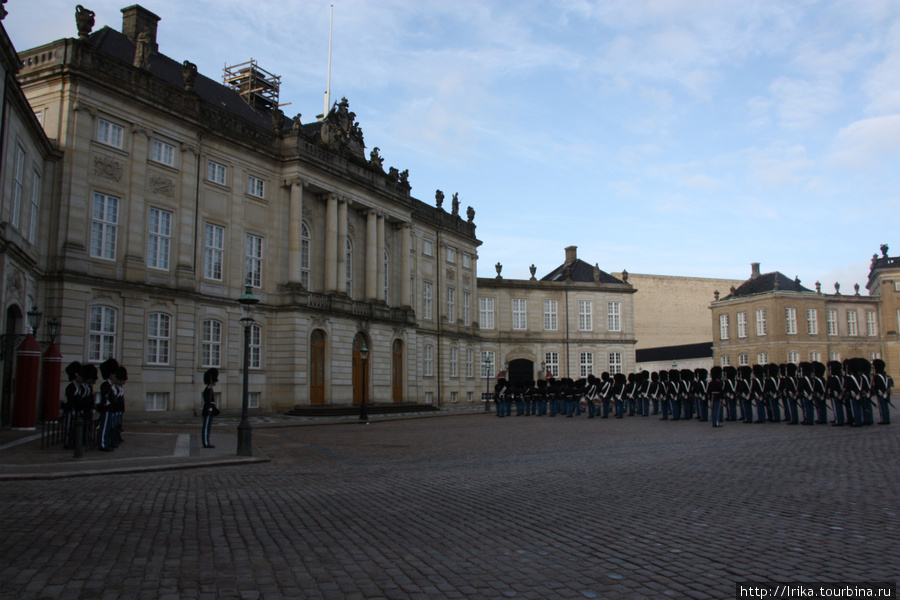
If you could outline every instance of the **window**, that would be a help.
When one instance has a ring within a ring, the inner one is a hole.
[[[455,323],[455,288],[447,288],[447,323]]]
[[[13,193],[10,222],[14,228],[18,229],[20,225],[21,204],[24,185],[24,174],[26,157],[26,153],[22,147],[17,145],[16,150],[13,183]]]
[[[720,340],[729,340],[729,314],[720,314],[719,318],[720,332]]]
[[[858,336],[857,310],[848,310],[847,314],[848,334],[850,336]]]
[[[785,308],[785,318],[786,334],[791,335],[797,334],[797,317],[795,308]],[[800,362],[798,361],[790,361],[793,362]]]
[[[102,143],[118,148],[122,148],[124,136],[124,128],[121,126],[102,119],[98,119],[97,140]]]
[[[898,309],[897,314],[897,331],[900,331],[900,309]]]
[[[248,408],[259,408],[260,398],[261,395],[260,392],[248,392]]]
[[[390,275],[389,266],[390,268],[389,257],[386,249],[383,254],[384,290],[384,298],[386,303],[390,305],[389,283],[390,279]]]
[[[303,289],[310,290],[310,234],[309,229],[306,223],[301,223],[301,244],[300,269],[301,267],[300,279]]]
[[[207,180],[223,185],[226,185],[226,166],[211,160],[208,160],[207,171]]]
[[[816,362],[820,361],[820,353],[817,351],[812,351],[808,354],[811,362]]]
[[[621,331],[620,314],[620,302],[608,302],[608,331]]]
[[[553,378],[559,377],[559,356],[558,352],[547,352],[545,355],[545,365],[544,363],[545,372],[541,374],[542,378],[547,376],[549,373]]]
[[[896,292],[900,292],[900,280],[896,280],[895,282],[894,280],[894,291]]]
[[[250,369],[261,369],[261,348],[262,344],[261,339],[262,328],[257,324],[251,324],[250,331],[250,341],[249,345],[250,355]]]
[[[91,257],[115,260],[116,256],[118,212],[119,202],[118,198],[95,192],[93,202],[91,244]]]
[[[147,352],[146,360],[148,364],[157,365],[167,365],[169,362],[169,345],[171,326],[171,319],[169,315],[164,313],[151,313],[148,315]]]
[[[174,157],[175,147],[172,145],[153,138],[151,142],[151,159],[156,162],[171,166],[174,166]]]
[[[588,300],[581,300],[578,305],[579,317],[579,331],[592,331],[592,302]]]
[[[430,240],[423,240],[423,255],[428,256],[433,256],[433,242]]]
[[[474,368],[474,353],[473,349],[467,347],[466,354],[466,378],[473,378]]]
[[[469,255],[463,252],[462,257],[462,266],[467,269],[471,268],[471,259]]]
[[[473,402],[473,392],[471,391],[467,391],[466,394],[466,399],[467,403],[469,403]]]
[[[458,392],[451,392],[450,397],[451,404],[452,403],[457,403],[458,401]]]
[[[423,368],[425,376],[433,376],[433,351],[434,347],[430,344],[426,344],[424,347],[424,355]]]
[[[866,319],[867,335],[871,337],[878,335],[878,331],[876,317],[876,313],[873,311],[866,311]]]
[[[223,269],[224,233],[225,228],[207,223],[205,227],[204,250],[204,277],[212,280],[221,281]]]
[[[146,393],[146,401],[145,405],[146,411],[164,411],[167,409],[168,399],[168,393],[161,392]]]
[[[747,354],[740,354],[739,357],[739,366],[748,366],[749,364],[749,358]]]
[[[799,352],[795,351],[790,351],[788,354],[788,362],[791,363],[795,364],[799,364],[800,360]]]
[[[589,352],[581,352],[580,355],[580,377],[586,377],[593,374],[593,353]]]
[[[172,213],[159,209],[151,207],[149,211],[147,263],[149,268],[168,270],[170,253]]]
[[[481,329],[494,329],[494,298],[483,298],[479,298],[479,307],[480,317],[479,321]]]
[[[459,351],[457,347],[451,347],[450,350],[449,368],[450,372],[450,377],[458,377],[458,359]]]
[[[201,367],[219,367],[221,362],[222,328],[222,322],[210,319],[202,321],[201,334]]]
[[[40,217],[39,212],[39,203],[41,188],[41,174],[34,170],[33,175],[33,183],[31,192],[30,209],[30,224],[27,238],[29,243],[34,243],[36,238],[38,222]]]
[[[731,365],[730,356],[726,355],[725,355],[721,357],[720,364],[722,367],[726,367]]]
[[[470,313],[470,296],[471,296],[469,292],[463,292],[463,321],[465,326],[469,326],[471,324]]]
[[[432,404],[433,402],[433,392],[425,392],[424,398],[425,404]]]
[[[759,353],[757,357],[757,364],[759,364],[763,365],[768,364],[768,354],[764,352],[763,353]]]
[[[544,302],[544,330],[553,331],[558,330],[558,311],[557,300],[545,299]]]
[[[253,196],[261,198],[264,198],[265,193],[265,184],[263,180],[254,176],[250,175],[248,177],[248,193]]]
[[[432,283],[427,281],[423,283],[423,317],[426,319],[432,319]]]
[[[764,336],[767,334],[766,313],[766,309],[762,308],[756,310],[755,314],[756,320],[756,336]]]
[[[261,278],[263,247],[263,238],[252,234],[246,234],[245,239],[245,249],[246,253],[245,260],[246,273],[245,278],[245,282],[255,288],[261,288]]]
[[[837,316],[837,310],[826,310],[826,321],[827,335],[832,336],[838,335]]]
[[[117,310],[104,306],[95,306],[90,309],[89,328],[89,361],[94,362],[102,362],[115,355],[116,327]]]
[[[870,361],[873,361],[881,358],[881,353],[879,352],[871,352],[870,355]]]
[[[617,352],[613,352],[609,354],[609,370],[610,374],[616,374],[622,372],[622,354]]]
[[[817,310],[813,308],[806,308],[807,322],[807,333],[810,335],[818,335],[818,329]]]
[[[833,351],[829,353],[829,360],[832,361],[839,361],[841,360],[840,356],[840,352],[836,351]]]
[[[446,250],[446,261],[449,263],[455,263],[456,261],[456,253],[455,249],[447,247]]]
[[[348,236],[345,242],[345,250],[346,254],[345,258],[346,266],[346,292],[348,296],[353,297],[352,291],[353,289],[353,252],[352,243]]]
[[[747,338],[747,317],[746,312],[737,312],[737,332],[738,338]]]
[[[486,379],[491,378],[494,376],[495,363],[493,351],[481,351],[481,377]]]
[[[513,326],[513,330],[523,330],[527,328],[526,300],[521,298],[515,299],[512,300]]]

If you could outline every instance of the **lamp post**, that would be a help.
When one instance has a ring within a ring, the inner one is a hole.
[[[359,352],[362,365],[362,396],[360,406],[359,422],[360,421],[368,423],[366,400],[367,400],[367,393],[366,381],[367,367],[368,349],[364,338]]]
[[[241,307],[242,316],[241,321],[244,331],[242,398],[241,420],[238,426],[237,437],[238,435],[237,455],[244,456],[252,456],[252,427],[248,418],[249,394],[250,339],[251,333],[251,327],[254,322],[252,315],[253,309],[259,300],[251,292],[251,287],[248,282],[244,293],[238,300]]]
[[[486,368],[485,378],[486,380],[486,390],[484,410],[486,412],[490,412],[490,386],[493,362],[492,357],[489,353],[485,358]]]

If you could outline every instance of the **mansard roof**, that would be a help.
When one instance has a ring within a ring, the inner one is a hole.
[[[723,299],[736,298],[776,291],[782,291],[806,293],[814,293],[813,291],[802,286],[799,279],[790,279],[779,271],[757,275],[747,280]]]
[[[576,259],[571,263],[564,263],[543,277],[542,276],[541,281],[566,281],[566,269],[571,265],[571,281],[575,282],[598,283],[606,283],[621,284],[625,282],[604,271],[598,269],[598,279],[595,280],[595,267],[590,265],[581,259]]]

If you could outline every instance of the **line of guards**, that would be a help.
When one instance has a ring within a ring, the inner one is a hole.
[[[599,418],[660,415],[661,420],[690,420],[711,421],[716,428],[724,421],[742,421],[746,423],[783,422],[806,425],[823,424],[861,426],[874,424],[874,407],[878,408],[881,426],[890,424],[891,390],[895,382],[885,372],[885,362],[879,359],[852,358],[828,363],[812,362],[731,367],[713,367],[709,373],[703,368],[622,374],[593,376],[577,380],[548,378],[524,385],[512,385],[500,377],[493,393],[498,417],[511,416],[513,404],[517,416],[565,416],[570,418],[586,412],[589,418]],[[829,422],[829,407],[833,416]]]
[[[65,392],[65,398],[61,408],[63,412],[63,444],[66,449],[76,448],[76,439],[79,432],[83,442],[89,445],[94,441],[99,451],[110,452],[123,442],[122,434],[122,425],[125,403],[123,386],[127,380],[127,370],[111,357],[100,365],[100,374],[104,380],[100,387],[100,395],[96,396],[93,388],[98,378],[98,368],[91,364],[82,364],[77,361],[70,363],[65,370],[69,379]],[[81,423],[82,431],[76,431],[77,423]],[[96,412],[98,419],[93,420]]]

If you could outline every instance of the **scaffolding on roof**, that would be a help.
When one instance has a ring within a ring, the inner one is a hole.
[[[231,66],[225,66],[223,70],[223,84],[235,89],[250,106],[270,110],[278,108],[279,104],[279,91],[281,77],[273,74],[259,67],[256,60],[252,59],[247,62]]]

